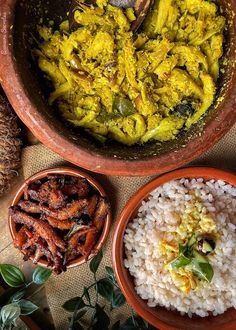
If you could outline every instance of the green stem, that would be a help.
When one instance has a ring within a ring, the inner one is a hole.
[[[75,309],[73,313],[72,317],[69,324],[69,330],[72,330],[73,328],[75,318],[78,311],[78,307],[80,302],[78,302],[75,307]],[[87,291],[88,291],[93,287],[96,285],[96,280],[95,282],[88,287],[87,286]],[[95,308],[94,306],[90,305],[85,305],[85,307]],[[83,293],[81,297],[82,300],[85,295],[85,293]]]
[[[95,306],[97,305],[98,301],[98,297],[97,282],[96,273],[94,273],[94,281],[96,288],[96,295]],[[92,327],[95,316],[96,310],[96,306],[95,309],[93,312],[93,313],[88,329],[92,329],[90,328]]]

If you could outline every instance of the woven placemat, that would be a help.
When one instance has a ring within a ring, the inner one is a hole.
[[[81,295],[83,291],[83,287],[92,283],[93,277],[88,268],[86,264],[70,270],[64,273],[59,276],[53,275],[47,283],[46,286],[48,301],[55,324],[55,328],[59,330],[64,330],[68,328],[68,318],[69,314],[64,311],[61,306],[67,300],[72,297]],[[113,223],[117,218],[119,213],[131,195],[140,187],[152,179],[154,177],[129,177],[105,176],[93,173],[92,176],[96,178],[104,187],[111,199],[113,216]],[[192,164],[199,164],[212,166],[231,169],[232,170],[236,169],[236,154],[235,150],[236,132],[236,125],[219,143],[204,155]],[[27,178],[31,175],[43,169],[64,165],[74,166],[66,162],[60,157],[42,145],[37,145],[24,149],[22,157],[24,177]],[[104,257],[99,271],[98,276],[105,276],[105,265],[111,265],[111,237],[112,229],[104,250]],[[112,312],[112,321],[121,320],[125,319],[131,313],[129,308],[126,304],[125,306]]]

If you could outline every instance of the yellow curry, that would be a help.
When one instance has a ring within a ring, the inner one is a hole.
[[[63,117],[76,126],[82,127],[101,140],[112,139],[127,145],[142,144],[150,140],[163,141],[173,140],[181,129],[188,129],[201,118],[213,102],[216,88],[216,82],[219,76],[219,61],[223,53],[223,32],[225,25],[225,18],[219,14],[219,9],[213,1],[195,0],[156,0],[153,7],[138,32],[131,32],[131,24],[136,18],[132,8],[123,9],[112,6],[105,0],[97,0],[95,5],[79,2],[74,18],[79,27],[74,32],[70,32],[68,22],[63,22],[57,31],[52,26],[39,26],[38,31],[42,41],[35,52],[40,68],[52,82],[53,90],[49,99],[50,104],[55,103]]]

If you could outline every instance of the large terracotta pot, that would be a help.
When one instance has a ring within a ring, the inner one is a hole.
[[[220,2],[230,23],[227,33],[226,56],[229,61],[226,71],[220,82],[219,96],[222,100],[214,104],[206,117],[187,132],[182,133],[176,140],[160,144],[152,143],[142,146],[127,147],[117,143],[111,143],[105,146],[99,145],[79,130],[72,129],[56,116],[54,110],[47,104],[47,89],[40,73],[32,60],[30,44],[35,33],[37,23],[43,18],[45,22],[52,19],[57,23],[66,17],[70,1],[59,0],[55,1],[41,0],[0,0],[0,10],[1,14],[0,27],[1,34],[0,43],[1,54],[0,59],[0,78],[4,89],[17,114],[40,141],[69,161],[92,171],[114,175],[147,175],[164,172],[180,166],[194,159],[207,150],[221,138],[236,121],[236,78],[235,63],[236,41],[236,14],[236,2],[232,0],[221,0]]]

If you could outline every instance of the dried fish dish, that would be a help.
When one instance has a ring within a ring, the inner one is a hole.
[[[67,264],[80,256],[84,256],[88,258],[95,246],[100,236],[109,212],[110,206],[106,198],[102,197],[98,191],[84,178],[80,178],[67,175],[51,175],[30,184],[25,189],[21,200],[15,205],[10,207],[9,211],[12,221],[15,223],[17,232],[14,238],[14,246],[20,250],[24,255],[24,260],[32,259],[35,264],[41,259],[46,260],[48,266],[52,267],[57,274],[67,269]]]

